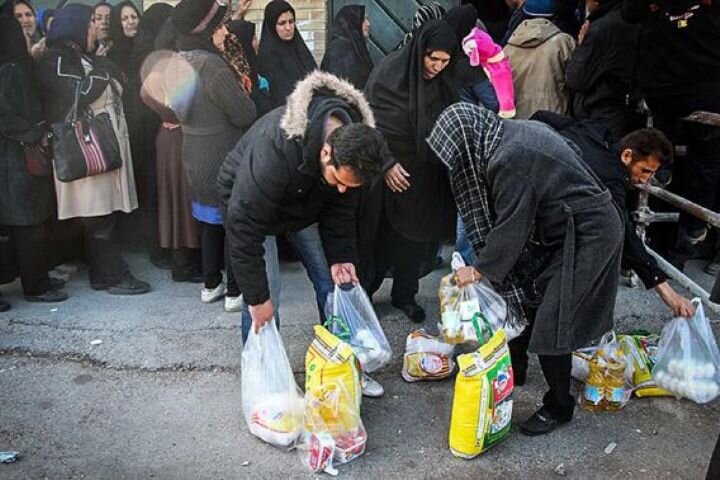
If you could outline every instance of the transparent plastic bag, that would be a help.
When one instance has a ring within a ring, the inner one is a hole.
[[[244,416],[250,432],[264,441],[278,447],[288,447],[294,445],[302,430],[304,402],[301,390],[297,385],[280,335],[274,319],[257,333],[252,328],[243,350],[241,361],[242,395],[242,407]]]
[[[405,381],[410,382],[439,380],[449,377],[454,370],[455,364],[453,360],[454,346],[443,342],[440,338],[429,335],[423,328],[410,333],[406,340],[406,346],[403,361],[402,377]]]
[[[342,382],[330,382],[316,388],[311,389],[306,392],[303,430],[298,450],[302,463],[312,471],[318,473],[324,471],[336,475],[333,463],[348,463],[364,453],[367,439],[367,434],[361,419],[359,411],[351,395]]]
[[[455,272],[440,279],[439,295],[441,311],[441,323],[439,327],[445,342],[452,344],[471,342],[486,343],[498,329],[504,329],[508,340],[512,340],[520,335],[525,328],[510,327],[517,322],[510,321],[512,314],[509,310],[506,301],[492,287],[485,279],[463,287],[458,287],[455,282]],[[458,253],[454,252],[451,264],[454,271],[466,265]]]
[[[632,359],[626,353],[613,331],[603,336],[598,347],[593,351],[588,363],[588,372],[583,392],[582,403],[584,408],[589,411],[615,411],[624,407],[629,400],[633,390],[633,373],[634,369]]]
[[[696,298],[693,302],[697,308],[693,318],[675,318],[664,327],[660,341],[658,359],[652,374],[657,385],[675,394],[678,398],[683,397],[700,404],[710,402],[720,394],[720,353],[714,336],[700,300]]]
[[[392,351],[372,305],[365,291],[359,285],[345,290],[336,284],[333,293],[329,294],[325,307],[326,319],[326,328],[337,337],[350,344],[361,366],[363,371],[370,373],[380,369],[388,364],[392,357]]]

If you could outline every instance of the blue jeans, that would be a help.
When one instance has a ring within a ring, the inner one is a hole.
[[[310,280],[315,290],[320,322],[324,321],[324,308],[328,295],[334,290],[334,285],[323,247],[317,222],[302,230],[287,235],[289,241],[301,259]],[[277,255],[277,248],[272,237],[274,248],[272,254],[274,258],[268,260],[269,255],[267,245],[265,258],[271,296],[275,308],[277,325],[281,325],[277,313],[279,306],[280,279]],[[242,322],[243,344],[247,338],[252,322],[247,306],[243,306]],[[277,293],[273,295],[273,288]]]
[[[476,256],[470,243],[467,234],[464,223],[458,215],[456,227],[456,239],[455,250],[461,255],[465,262],[465,264],[469,266],[474,264],[476,260]]]

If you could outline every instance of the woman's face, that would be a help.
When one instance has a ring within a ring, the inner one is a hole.
[[[295,20],[294,16],[292,12],[289,11],[284,13],[279,16],[276,25],[276,31],[280,39],[284,41],[289,41],[293,39],[295,32]]]
[[[362,32],[364,37],[367,38],[370,36],[370,31],[371,25],[370,21],[368,17],[365,17],[365,18],[362,24]]]
[[[213,43],[219,51],[223,52],[225,48],[224,41],[228,33],[227,27],[224,24],[215,30],[212,36]]]
[[[423,59],[423,78],[426,80],[431,80],[434,78],[446,68],[450,61],[451,57],[447,52],[440,50],[436,50],[432,51],[427,51]]]
[[[88,25],[87,41],[86,50],[88,52],[93,52],[96,46],[95,44],[98,38],[98,31],[99,27],[94,21],[90,21]]]
[[[135,9],[131,7],[126,5],[121,10],[121,25],[125,36],[131,38],[135,37],[137,33],[139,24],[139,18],[137,13]]]
[[[14,15],[21,25],[23,31],[26,35],[31,36],[35,34],[37,26],[37,23],[35,15],[32,9],[26,3],[17,3],[14,8]]]

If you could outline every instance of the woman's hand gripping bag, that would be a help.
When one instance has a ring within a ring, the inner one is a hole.
[[[720,395],[720,353],[713,333],[704,312],[702,303],[697,298],[692,301],[696,307],[694,318],[677,318],[668,323],[664,328],[660,339],[658,360],[653,371],[653,378],[658,385],[679,397],[687,398],[699,404],[708,403]]]
[[[492,338],[475,352],[458,356],[459,372],[456,379],[449,436],[449,446],[454,456],[468,459],[472,458],[503,441],[510,434],[513,402],[512,395],[514,387],[514,377],[504,329],[499,329]]]
[[[305,388],[307,392],[314,391],[322,391],[323,386],[335,383],[340,383],[348,394],[358,411],[359,411],[362,399],[360,377],[360,367],[353,350],[350,345],[337,337],[325,328],[319,325],[314,325],[315,336],[308,349],[305,360],[306,374]]]
[[[264,441],[278,447],[288,447],[294,445],[302,430],[304,403],[303,395],[296,383],[281,337],[274,320],[256,332],[252,329],[243,350],[241,361],[242,395],[242,407],[244,416],[250,432]]]
[[[354,286],[348,290],[336,285],[333,293],[329,294],[325,307],[326,321],[325,327],[336,336],[351,346],[360,364],[363,371],[370,373],[380,369],[388,364],[392,357],[392,350],[377,317],[371,302],[362,287]]]

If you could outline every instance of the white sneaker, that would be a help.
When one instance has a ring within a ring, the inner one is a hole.
[[[370,377],[370,376],[363,372],[361,375],[361,385],[362,395],[367,397],[376,398],[381,397],[384,393],[384,389],[382,385],[378,382]]]
[[[243,302],[242,295],[235,297],[225,296],[224,305],[224,310],[227,312],[238,312],[242,310]]]
[[[215,288],[213,289],[202,288],[201,293],[201,303],[210,303],[214,302],[218,300],[224,296],[226,291],[225,286],[222,282]]]

